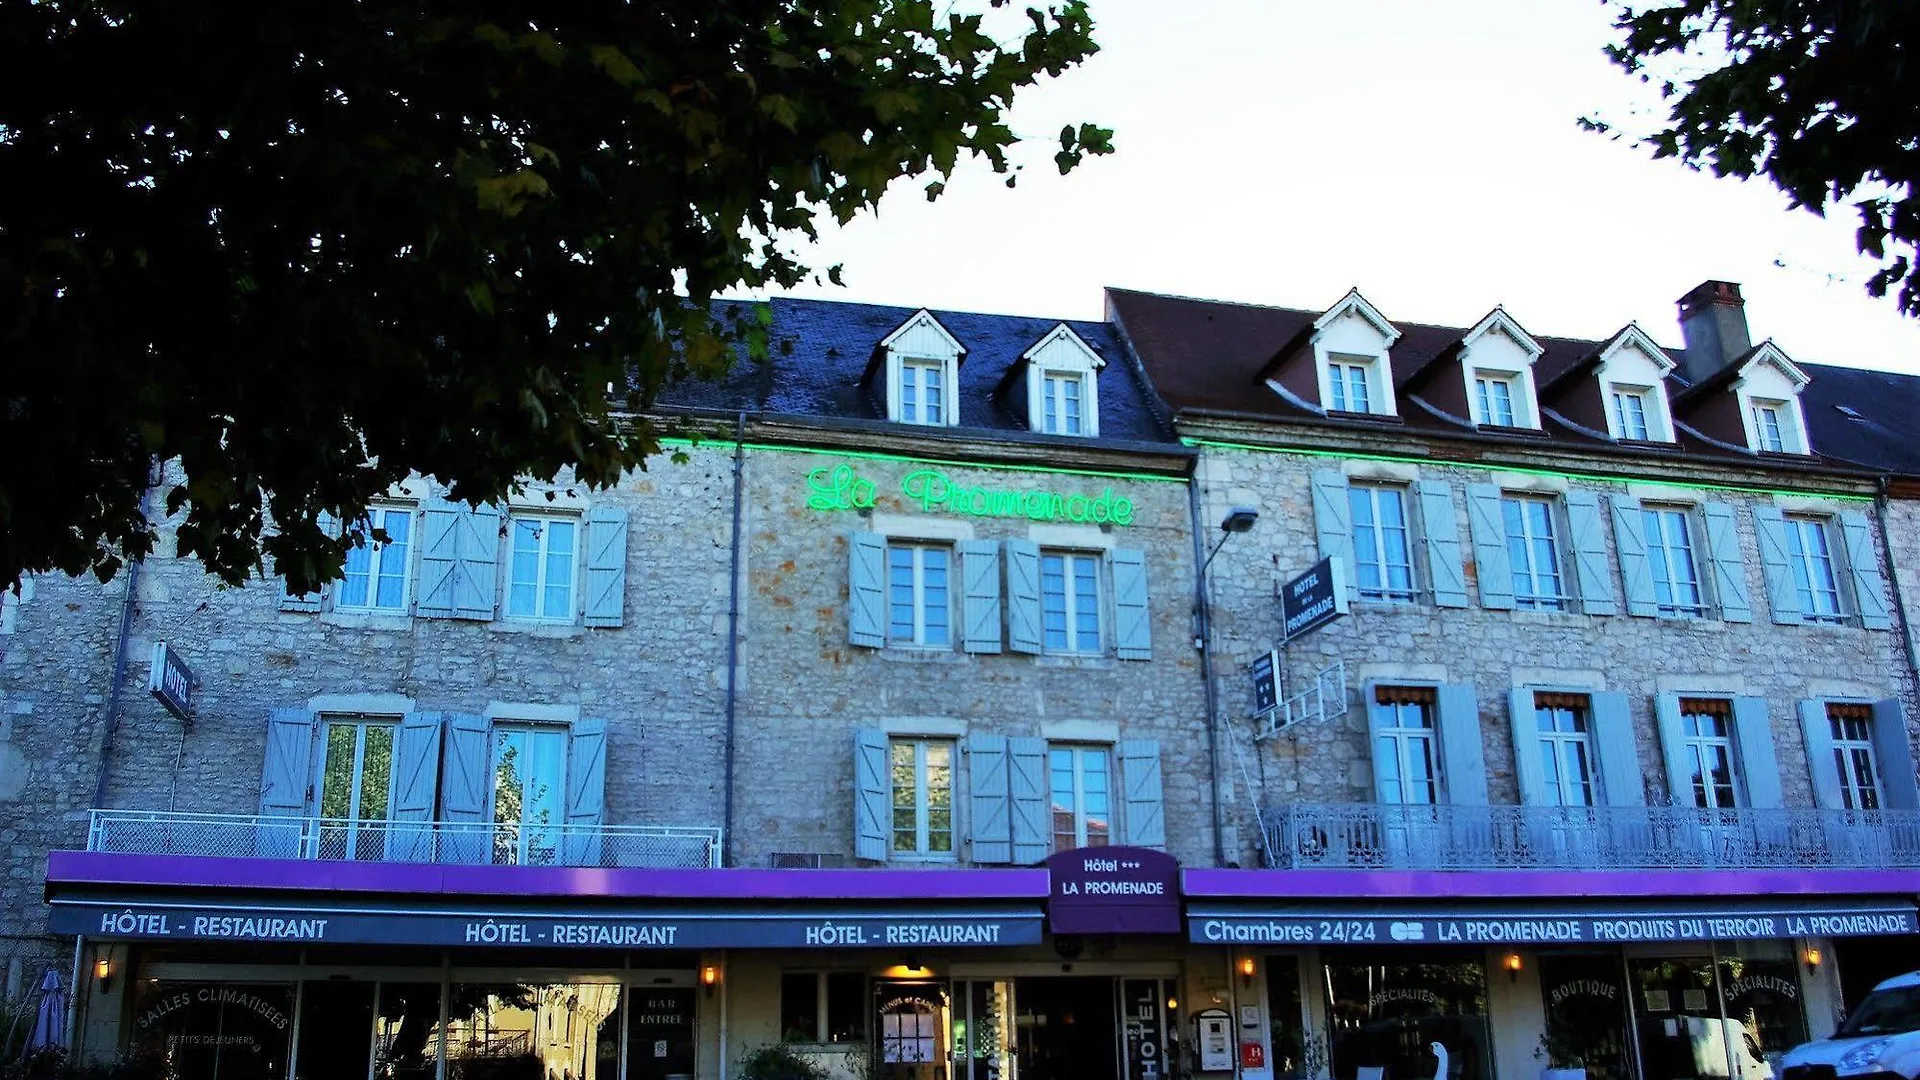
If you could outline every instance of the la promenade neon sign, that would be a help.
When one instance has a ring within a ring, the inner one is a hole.
[[[1135,506],[1127,496],[1116,496],[1108,486],[1097,495],[1032,488],[1002,488],[961,485],[941,470],[923,469],[907,473],[900,481],[901,496],[928,512],[943,512],[970,516],[1024,518],[1036,521],[1061,521],[1132,526]],[[872,509],[878,493],[877,486],[847,465],[815,467],[807,476],[809,509],[825,511]]]

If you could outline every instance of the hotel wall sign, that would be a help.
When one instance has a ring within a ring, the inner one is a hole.
[[[1183,925],[1178,862],[1163,852],[1137,847],[1114,846],[1082,848],[1054,854],[1046,862],[1051,881],[1048,914],[1048,927],[1055,933],[1094,934],[1132,934],[1179,933]]]
[[[172,714],[184,724],[190,724],[192,713],[192,691],[195,681],[193,674],[177,652],[164,642],[156,642],[153,647],[149,689],[151,694]]]
[[[902,499],[926,512],[940,512],[979,517],[1023,518],[1033,521],[1133,525],[1135,509],[1131,498],[1115,494],[1109,485],[1097,494],[1032,487],[968,486],[940,470],[924,469],[908,472],[900,481]],[[807,474],[807,507],[817,511],[862,510],[873,508],[879,491],[876,483],[860,475],[850,464],[815,468]]]

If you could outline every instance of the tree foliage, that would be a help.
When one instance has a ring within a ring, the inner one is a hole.
[[[1014,11],[936,12],[931,0],[480,0],[322,0],[289,4],[183,0],[41,0],[0,6],[0,355],[0,584],[27,570],[112,573],[151,550],[160,516],[179,513],[178,550],[234,584],[272,564],[298,593],[335,576],[349,540],[321,532],[322,511],[355,522],[370,499],[413,471],[449,483],[456,497],[480,502],[568,468],[587,487],[607,485],[658,449],[658,430],[641,414],[673,380],[716,375],[740,352],[764,355],[767,330],[757,318],[717,319],[710,299],[728,289],[794,286],[813,273],[795,253],[823,215],[846,222],[903,177],[945,177],[970,157],[1014,178],[1006,113],[1017,90],[1076,65],[1096,49],[1083,0],[1027,11],[1010,38],[990,36]],[[1110,149],[1110,132],[1085,124],[1060,132],[1059,170]],[[185,479],[145,497],[159,462],[176,462]]]
[[[1915,198],[1920,177],[1920,6],[1905,0],[1681,0],[1643,9],[1624,5],[1615,26],[1622,36],[1606,50],[1616,64],[1659,86],[1668,114],[1647,141],[1657,157],[1672,157],[1723,176],[1767,178],[1799,205],[1823,214],[1833,206],[1851,204],[1858,213],[1857,247],[1880,263],[1867,288],[1875,297],[1894,292],[1903,313],[1920,316],[1920,268],[1915,265],[1916,245],[1920,245],[1920,204]]]

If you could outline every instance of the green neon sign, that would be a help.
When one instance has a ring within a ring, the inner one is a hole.
[[[1061,521],[1132,526],[1135,509],[1130,498],[1115,495],[1109,485],[1097,495],[1032,488],[1020,489],[962,485],[940,470],[924,469],[908,472],[901,480],[901,495],[927,512],[944,512],[970,516],[1024,518],[1036,521]],[[807,475],[808,508],[821,511],[873,508],[878,488],[849,465],[813,468]]]

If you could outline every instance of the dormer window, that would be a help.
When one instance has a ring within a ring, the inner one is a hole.
[[[1106,361],[1066,324],[1061,322],[1021,355],[1018,362],[1025,367],[1024,392],[1030,429],[1044,434],[1091,437],[1099,435],[1097,378]],[[1019,378],[1018,370],[1009,370],[1007,380]]]
[[[1639,328],[1631,324],[1612,339],[1601,354],[1594,377],[1597,382],[1609,438],[1624,442],[1676,442],[1666,389],[1666,379],[1675,367],[1674,361]]]
[[[1317,371],[1319,407],[1326,412],[1396,416],[1392,374],[1388,361],[1389,351],[1401,334],[1355,289],[1314,322],[1311,340]]]
[[[1812,453],[1798,395],[1810,379],[1771,342],[1763,342],[1739,367],[1731,385],[1741,406],[1748,448],[1759,453],[1806,454]]]
[[[1544,349],[1501,308],[1495,308],[1461,339],[1460,354],[1470,418],[1476,426],[1535,429],[1539,427],[1532,368]]]
[[[895,422],[927,426],[954,426],[960,422],[960,403],[956,392],[960,365],[967,351],[929,310],[920,310],[881,341],[876,351],[876,363],[884,357],[887,418]]]
[[[1648,441],[1650,437],[1647,416],[1646,398],[1650,388],[1615,384],[1611,387],[1612,415],[1617,438],[1624,440]]]
[[[1337,357],[1329,363],[1329,384],[1330,398],[1327,406],[1330,411],[1365,413],[1371,412],[1371,396],[1369,388],[1373,364],[1369,359],[1345,357]]]

